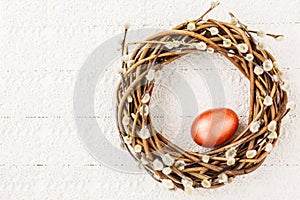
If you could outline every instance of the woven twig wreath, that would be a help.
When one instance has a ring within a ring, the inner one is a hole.
[[[288,84],[283,82],[274,57],[257,42],[251,34],[263,35],[263,32],[251,31],[231,14],[232,18],[231,23],[222,22],[212,19],[203,21],[203,17],[196,20],[187,21],[177,26],[171,30],[162,32],[149,37],[146,41],[135,43],[139,45],[129,58],[128,54],[128,43],[126,46],[124,38],[122,51],[123,57],[122,71],[120,71],[121,81],[117,89],[117,122],[122,142],[133,157],[157,180],[161,182],[169,189],[181,188],[188,192],[195,188],[201,187],[206,188],[215,188],[232,181],[234,177],[252,172],[261,165],[278,140],[281,120],[290,109],[291,105],[287,103],[287,96]],[[208,151],[204,153],[185,151],[167,139],[152,126],[149,110],[149,106],[156,79],[161,77],[161,70],[164,66],[186,54],[205,50],[209,53],[219,53],[229,60],[250,82],[250,97],[248,126],[226,145]],[[279,35],[266,34],[277,39],[283,37]],[[125,27],[125,37],[127,31],[127,27]],[[208,12],[216,6],[212,6]]]

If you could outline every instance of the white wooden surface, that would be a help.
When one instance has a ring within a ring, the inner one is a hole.
[[[210,5],[207,1],[193,0],[140,1],[100,0],[49,0],[45,1],[31,0],[0,0],[0,150],[0,199],[7,199],[203,199],[299,199],[300,160],[299,133],[300,125],[298,117],[300,109],[296,108],[282,131],[283,136],[277,146],[261,168],[253,173],[236,179],[232,184],[216,190],[198,190],[191,197],[180,191],[170,192],[147,175],[133,175],[117,172],[103,166],[86,152],[78,137],[72,110],[73,91],[76,78],[83,63],[87,57],[101,42],[122,31],[122,23],[129,21],[133,28],[156,27],[168,29],[187,19],[195,19]],[[299,0],[272,0],[254,1],[248,0],[240,1],[228,0],[209,15],[213,18],[229,20],[228,11],[233,12],[244,22],[254,28],[265,30],[272,33],[284,33],[287,37],[280,44],[266,38],[267,47],[277,57],[278,61],[289,77],[292,85],[291,99],[297,102],[300,89],[300,65],[299,50],[300,42],[299,35],[300,21]],[[239,89],[239,80],[233,80],[241,96],[245,95],[247,88]]]

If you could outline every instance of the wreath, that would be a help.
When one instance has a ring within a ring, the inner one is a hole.
[[[198,19],[185,21],[172,29],[158,33],[141,42],[125,43],[128,25],[125,25],[125,32],[122,44],[122,67],[119,72],[121,78],[117,90],[117,99],[116,104],[117,112],[117,124],[122,142],[127,150],[154,179],[162,183],[170,190],[178,188],[182,189],[189,193],[195,188],[216,188],[231,182],[234,177],[252,172],[259,167],[270,153],[279,138],[281,121],[284,116],[294,107],[294,103],[288,102],[287,93],[290,85],[282,80],[282,74],[274,57],[265,49],[264,45],[255,39],[254,34],[261,37],[270,36],[278,40],[282,39],[283,35],[277,35],[251,30],[231,13],[231,22],[229,23],[212,19],[204,20],[204,16],[217,6],[219,2],[213,2],[207,12]],[[187,54],[200,51],[210,53],[218,53],[230,61],[250,82],[249,113],[247,127],[236,135],[234,139],[225,145],[211,149],[204,153],[187,151],[174,144],[153,127],[149,108],[152,92],[155,85],[155,80],[162,78],[162,71],[163,67],[175,60]],[[132,54],[128,56],[128,46],[135,44],[138,45]]]

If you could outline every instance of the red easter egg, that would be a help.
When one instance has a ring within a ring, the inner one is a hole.
[[[191,129],[191,134],[194,141],[199,145],[206,147],[214,147],[222,144],[227,141],[233,136],[236,131],[238,127],[239,122],[237,114],[233,110],[226,108],[218,108],[216,109],[211,109],[204,112],[197,116],[195,120],[193,121]]]

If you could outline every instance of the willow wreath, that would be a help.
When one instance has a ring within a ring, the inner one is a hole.
[[[294,106],[293,102],[288,103],[287,92],[289,88],[289,84],[281,79],[282,74],[274,57],[265,49],[263,44],[257,41],[252,34],[256,34],[261,37],[267,35],[279,40],[283,35],[266,34],[262,31],[251,31],[232,14],[230,23],[220,21],[212,19],[204,20],[204,16],[220,3],[213,2],[209,10],[201,17],[195,20],[190,20],[180,24],[171,30],[161,32],[154,35],[142,42],[125,43],[128,25],[125,26],[124,40],[122,42],[122,67],[120,71],[121,81],[117,88],[117,124],[122,142],[128,151],[152,177],[161,182],[170,190],[178,188],[190,192],[195,188],[216,188],[232,181],[234,177],[252,172],[260,166],[276,144],[280,131],[281,120]],[[230,61],[250,82],[250,92],[248,125],[234,139],[224,146],[218,147],[203,153],[186,151],[170,141],[153,127],[149,108],[152,92],[155,85],[155,80],[161,78],[161,69],[169,63],[187,54],[201,51],[220,54]],[[130,57],[128,54],[128,45],[139,44]]]

